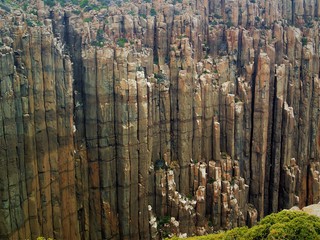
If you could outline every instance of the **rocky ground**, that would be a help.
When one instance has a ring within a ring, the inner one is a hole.
[[[0,239],[34,239],[40,235],[57,239],[157,239],[171,235],[200,235],[218,230],[253,224],[267,214],[297,205],[301,207],[320,201],[320,127],[319,32],[320,0],[178,0],[130,1],[116,2],[31,0],[23,2],[2,0],[0,6]]]

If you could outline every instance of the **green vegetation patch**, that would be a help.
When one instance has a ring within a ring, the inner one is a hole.
[[[157,170],[163,169],[166,170],[167,168],[166,163],[165,165],[165,160],[161,159],[159,159],[155,161],[154,165],[154,169]]]
[[[86,18],[82,21],[87,22],[92,22],[92,18]]]
[[[150,13],[151,16],[156,16],[157,14],[156,10],[153,8],[151,8]]]
[[[52,7],[55,6],[58,2],[61,6],[65,6],[66,2],[65,0],[44,0],[44,4],[50,6],[48,7]]]
[[[166,76],[162,73],[155,73],[154,76],[157,80],[157,83],[161,83],[165,81],[166,80]]]
[[[121,38],[117,40],[117,45],[121,47],[124,47],[125,45],[128,41],[126,38]]]
[[[301,211],[296,211],[284,210],[278,213],[274,213],[264,218],[255,226],[251,228],[245,227],[237,228],[221,233],[204,236],[186,238],[189,240],[231,240],[235,239],[240,240],[273,239],[277,239],[295,240],[297,239],[312,240],[320,239],[320,218],[306,213]],[[178,240],[179,238],[175,237],[171,240]]]
[[[77,9],[72,10],[72,13],[78,15],[82,14],[81,13],[81,11]]]
[[[96,40],[91,42],[91,45],[101,47],[103,47],[105,42],[104,33],[105,32],[101,29],[98,29],[97,32]]]
[[[302,40],[302,46],[306,46],[308,42],[308,39],[305,37],[303,37]]]

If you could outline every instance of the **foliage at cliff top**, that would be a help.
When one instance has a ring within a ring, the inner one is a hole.
[[[320,239],[320,218],[300,211],[283,210],[283,211],[269,215],[264,218],[255,226],[251,228],[244,227],[238,228],[233,229],[225,232],[203,236],[186,238],[189,240],[234,240],[232,239],[240,240],[277,239],[295,240],[299,239],[310,240]],[[170,239],[173,240],[179,240],[178,236]]]

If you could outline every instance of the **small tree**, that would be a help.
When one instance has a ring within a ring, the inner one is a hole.
[[[118,38],[117,44],[118,46],[123,47],[125,46],[125,42],[126,43],[129,41],[125,38],[120,38],[119,40]]]
[[[151,16],[156,16],[157,14],[156,10],[153,8],[151,8],[150,13]]]

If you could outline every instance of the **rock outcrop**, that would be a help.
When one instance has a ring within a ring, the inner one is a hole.
[[[302,211],[312,215],[314,215],[318,217],[320,216],[320,204],[318,203],[319,204],[314,204],[306,206],[301,209],[299,207],[295,206],[290,209],[290,210],[297,211]]]
[[[63,9],[59,4],[49,7],[41,1],[33,1],[23,12],[17,3],[0,5],[0,239],[34,239],[41,235],[58,239],[158,239],[171,235],[201,235],[218,230],[254,224],[266,214],[297,205],[301,207],[320,201],[320,129],[319,26],[320,4],[319,0],[291,1],[286,0],[264,1],[237,1],[205,0],[157,1],[132,1],[106,7],[97,1],[80,7],[65,1]]]

